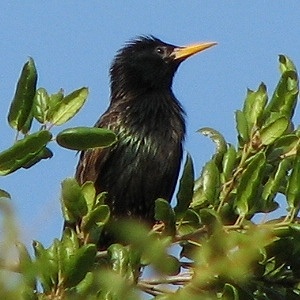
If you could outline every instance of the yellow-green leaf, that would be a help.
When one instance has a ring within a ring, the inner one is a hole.
[[[282,117],[278,119],[277,119],[271,123],[270,123],[260,131],[260,135],[261,143],[264,145],[269,145],[271,144],[280,137],[281,137],[288,127],[289,126],[289,122],[286,117]]]
[[[81,108],[85,102],[87,98],[88,94],[88,89],[85,87],[82,88],[77,90],[69,94],[62,99],[57,106],[55,111],[54,111],[50,120],[49,120],[52,124],[56,125],[60,125],[63,124],[69,120],[76,115],[76,114]]]

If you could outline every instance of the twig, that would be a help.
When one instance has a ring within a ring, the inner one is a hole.
[[[188,273],[183,273],[178,275],[165,277],[164,278],[146,279],[140,280],[139,283],[145,284],[153,286],[163,284],[167,284],[180,285],[190,281],[192,278],[193,273],[191,272],[186,272]]]
[[[107,251],[97,251],[96,257],[97,259],[102,258],[107,258],[108,254]]]
[[[147,279],[140,280],[137,285],[137,287],[141,289],[143,291],[153,296],[155,296],[163,294],[170,294],[174,293],[174,290],[169,289],[162,286],[161,285],[171,284],[175,286],[181,286],[191,281],[192,277],[192,272],[187,272],[189,273],[183,273],[179,275],[166,277],[163,278]]]
[[[141,289],[143,291],[153,296],[157,296],[163,294],[170,294],[174,292],[168,289],[164,289],[163,287],[159,287],[155,285],[148,284],[143,282],[139,282],[137,285],[137,287]]]

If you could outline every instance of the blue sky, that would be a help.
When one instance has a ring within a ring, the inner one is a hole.
[[[0,121],[0,150],[4,150],[12,144],[16,133],[6,124],[7,113],[21,68],[29,56],[34,58],[39,74],[38,86],[46,88],[51,94],[63,88],[66,93],[83,86],[89,86],[90,94],[87,104],[77,116],[64,126],[55,129],[54,133],[67,127],[92,125],[108,105],[109,89],[108,69],[115,53],[127,40],[141,34],[152,34],[167,42],[179,45],[202,41],[218,41],[217,46],[189,59],[181,65],[174,81],[174,92],[185,108],[187,115],[187,136],[185,148],[194,158],[196,174],[199,174],[203,165],[213,154],[214,146],[210,140],[198,134],[196,130],[202,127],[212,127],[223,133],[228,142],[236,143],[234,112],[242,106],[247,87],[255,90],[261,81],[266,83],[271,93],[279,77],[278,66],[278,54],[282,53],[291,57],[300,69],[300,34],[299,1],[251,1],[251,5],[241,1],[125,1],[1,1],[0,6],[0,58],[0,98],[1,102]],[[49,246],[54,237],[60,237],[62,222],[59,200],[60,182],[65,178],[73,175],[77,160],[75,153],[58,147],[54,142],[50,146],[54,153],[52,160],[44,161],[28,170],[21,170],[1,179],[0,188],[10,191],[23,241],[29,245],[34,238]],[[295,118],[295,124],[299,123],[299,112]]]

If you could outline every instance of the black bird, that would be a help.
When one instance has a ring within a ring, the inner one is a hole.
[[[117,54],[110,69],[111,85],[110,105],[105,113],[100,117],[95,126],[111,129],[117,134],[118,142],[110,147],[102,149],[91,149],[81,153],[75,176],[78,182],[82,184],[87,181],[93,181],[97,192],[108,191],[106,202],[110,207],[112,215],[115,219],[122,217],[136,218],[154,225],[154,203],[157,198],[162,198],[171,201],[178,176],[182,155],[182,145],[185,134],[185,125],[184,112],[180,104],[174,95],[171,88],[174,74],[181,62],[190,56],[217,44],[211,42],[182,47],[178,47],[164,42],[152,36],[143,36],[126,44]]]

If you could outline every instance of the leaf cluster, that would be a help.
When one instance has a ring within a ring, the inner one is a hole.
[[[97,128],[79,127],[66,129],[60,132],[54,138],[51,132],[52,127],[63,125],[76,115],[87,100],[88,93],[88,89],[84,87],[65,95],[62,89],[56,93],[50,95],[45,89],[41,87],[37,89],[38,74],[33,59],[30,57],[23,67],[16,87],[15,94],[11,103],[8,115],[8,121],[10,126],[17,131],[17,135],[16,142],[9,148],[0,153],[0,175],[7,175],[21,168],[29,168],[41,160],[50,158],[54,155],[47,145],[54,139],[59,145],[66,148],[76,150],[82,150],[94,147],[103,147],[111,145],[116,141],[116,137],[114,133],[108,130]],[[35,120],[40,126],[39,131],[33,133],[29,133]],[[20,134],[24,134],[22,138],[19,138]]]
[[[172,207],[165,199],[157,199],[155,209],[156,224],[151,230],[135,220],[111,220],[109,208],[105,203],[105,192],[97,195],[92,182],[87,182],[81,186],[71,177],[62,182],[61,197],[62,212],[65,220],[70,226],[64,230],[61,239],[57,239],[47,248],[37,241],[33,243],[34,255],[30,255],[24,245],[17,243],[18,263],[11,265],[1,256],[1,268],[7,272],[17,272],[21,274],[20,284],[15,290],[26,299],[141,299],[140,291],[145,292],[155,299],[260,299],[300,299],[300,227],[298,215],[300,204],[300,130],[294,125],[293,118],[298,98],[299,89],[298,74],[292,61],[284,55],[279,55],[280,79],[272,95],[268,95],[266,85],[261,83],[256,91],[248,90],[242,109],[235,112],[238,145],[229,144],[222,134],[211,128],[203,128],[198,131],[210,137],[217,147],[214,155],[204,166],[199,178],[195,178],[192,157],[187,156],[179,186],[176,206]],[[54,125],[62,125],[77,113],[87,97],[87,91],[84,87],[64,97],[61,91],[50,96],[44,88],[35,89],[37,78],[33,59],[24,66],[11,107],[8,119],[11,126],[25,135],[10,148],[0,153],[0,174],[5,175],[21,168],[31,167],[35,163],[44,158],[48,143],[53,139],[50,130]],[[78,150],[112,145],[116,138],[112,132],[87,128],[64,129],[55,137],[58,144],[66,148]],[[108,225],[121,243],[112,244],[106,251],[99,251],[96,243],[104,237]],[[287,213],[281,217],[272,218],[271,212],[279,213],[278,197],[285,204]],[[34,120],[41,124],[40,130],[30,134],[30,124]],[[154,278],[147,278],[149,265],[154,271]],[[4,289],[6,297],[15,295],[12,290]],[[9,194],[1,190],[1,199],[9,198]],[[8,215],[6,206],[2,206],[3,215]],[[3,221],[4,225],[9,223],[9,218]]]

